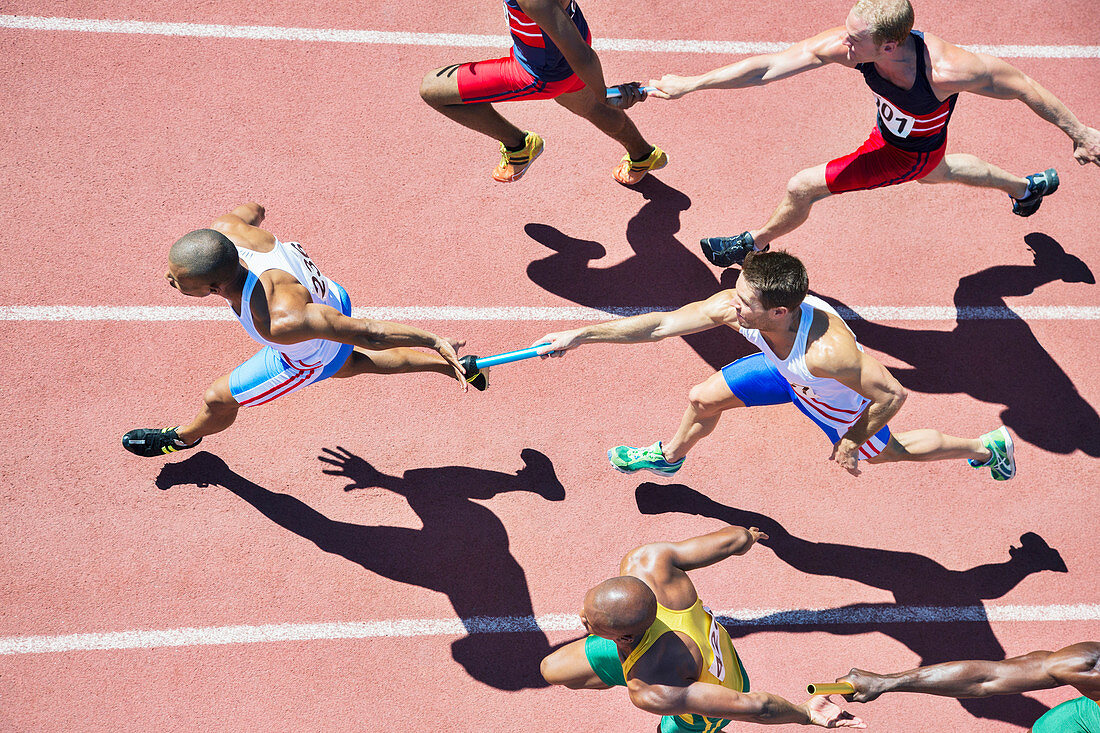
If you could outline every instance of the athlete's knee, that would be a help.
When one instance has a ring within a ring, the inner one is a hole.
[[[731,393],[727,390],[718,389],[709,380],[691,388],[687,397],[693,410],[698,414],[712,414],[724,411],[731,406]]]
[[[437,108],[454,103],[455,89],[457,82],[453,81],[453,74],[457,71],[458,64],[428,72],[421,81],[419,92],[422,99],[431,106]]]
[[[563,654],[562,650],[558,650],[541,659],[540,672],[543,678],[549,685],[562,686],[572,689],[576,689],[581,685],[568,674],[567,666],[562,661]]]
[[[828,188],[819,168],[811,168],[800,171],[790,178],[787,184],[787,194],[795,198],[806,199],[813,201],[829,195]]]
[[[240,406],[226,385],[215,383],[206,390],[203,396],[204,405],[212,412],[217,413],[222,413],[235,412]]]

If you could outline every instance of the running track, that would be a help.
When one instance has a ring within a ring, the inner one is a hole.
[[[413,377],[330,383],[248,414],[200,453],[163,462],[130,458],[116,442],[129,427],[186,419],[207,383],[253,351],[235,324],[193,311],[124,311],[125,307],[192,308],[159,281],[166,244],[246,198],[265,203],[272,231],[301,241],[362,309],[467,338],[474,354],[501,351],[606,311],[674,306],[717,290],[719,277],[695,252],[699,234],[742,230],[768,214],[791,172],[857,145],[872,121],[869,97],[854,73],[828,69],[769,88],[649,102],[630,112],[644,132],[669,151],[673,163],[639,191],[616,186],[607,175],[620,152],[553,104],[513,104],[505,113],[547,137],[547,152],[521,185],[489,185],[495,147],[430,111],[415,95],[425,69],[494,53],[468,38],[505,32],[496,3],[451,7],[285,3],[259,12],[250,4],[12,3],[0,8],[6,16],[411,33],[402,44],[130,33],[0,26],[4,100],[0,323],[7,419],[0,421],[3,602],[0,609],[0,730],[303,730],[408,729],[650,730],[654,722],[618,695],[539,689],[536,663],[552,645],[578,636],[575,613],[584,589],[613,572],[619,555],[641,541],[690,536],[730,521],[763,525],[780,541],[696,574],[703,599],[725,613],[755,686],[799,700],[803,685],[859,666],[886,671],[949,658],[1020,653],[1095,637],[1100,620],[1100,571],[1089,508],[1100,484],[1096,370],[1099,171],[1073,165],[1065,137],[1016,104],[964,97],[952,124],[952,150],[973,152],[1020,173],[1058,166],[1064,186],[1032,219],[1012,218],[1001,195],[910,186],[830,200],[785,244],[806,260],[815,290],[868,317],[853,327],[914,392],[895,428],[931,425],[971,435],[1004,421],[1019,435],[1019,479],[1000,486],[956,464],[876,468],[853,480],[827,465],[828,443],[790,408],[726,418],[668,490],[607,470],[602,451],[620,442],[652,441],[674,428],[688,387],[748,348],[734,335],[629,347],[590,347],[559,362],[498,368],[490,393],[461,395],[452,383]],[[770,44],[804,37],[848,9],[830,1],[730,9],[700,18],[695,5],[585,3],[597,39],[694,41],[656,52],[601,51],[608,80],[704,70],[729,59],[703,42]],[[1087,50],[1017,52],[1013,59],[1094,126],[1100,118],[1100,42],[1086,2],[963,8],[921,1],[917,25],[966,44]],[[1019,731],[1068,693],[1059,690],[973,703],[900,695],[855,710],[877,730]],[[1035,532],[1060,552],[1068,574],[1009,557],[1024,532]],[[468,47],[425,43],[447,32]]]

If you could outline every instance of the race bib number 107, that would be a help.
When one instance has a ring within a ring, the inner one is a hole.
[[[875,94],[876,105],[879,119],[883,127],[895,136],[902,138],[907,138],[912,130],[914,123],[914,119],[894,106],[888,101]]]

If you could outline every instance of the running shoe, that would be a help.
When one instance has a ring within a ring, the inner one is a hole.
[[[202,438],[189,445],[179,438],[177,431],[179,426],[170,428],[156,429],[134,429],[125,434],[122,439],[123,447],[128,451],[136,455],[146,457],[153,457],[167,454],[195,447],[201,442]]]
[[[702,250],[707,259],[713,264],[720,267],[728,267],[742,264],[747,255],[755,251],[754,239],[748,231],[732,237],[716,237],[704,238],[700,240]],[[761,251],[767,251],[771,245],[766,245]]]
[[[624,155],[617,167],[613,171],[613,176],[616,181],[625,185],[634,185],[640,182],[649,171],[654,171],[665,167],[668,162],[667,154],[654,145],[652,151],[643,161],[633,161],[629,154]]]
[[[525,144],[523,149],[514,152],[507,149],[505,145],[501,143],[501,160],[491,176],[498,182],[514,182],[519,180],[542,152],[544,147],[544,141],[538,134],[525,130]]]
[[[1059,185],[1059,179],[1056,170],[1052,168],[1041,173],[1029,175],[1025,178],[1028,182],[1027,193],[1023,199],[1012,198],[1013,205],[1012,209],[1013,213],[1023,217],[1029,216],[1037,211],[1044,197],[1055,192]]]
[[[486,390],[488,386],[488,375],[489,369],[477,369],[475,366],[476,356],[472,355],[460,357],[459,361],[465,372],[466,378],[466,382],[480,391]]]
[[[665,460],[661,442],[659,441],[651,446],[642,448],[636,448],[628,446],[618,446],[607,451],[608,458],[614,468],[621,473],[633,473],[640,470],[646,470],[659,475],[669,476],[675,474],[683,465],[685,458],[671,463]]]
[[[991,458],[984,463],[973,459],[968,459],[969,465],[974,468],[990,467],[993,479],[1000,481],[1005,481],[1013,478],[1016,472],[1016,466],[1014,458],[1014,445],[1011,437],[1005,426],[999,428],[979,437],[984,447],[991,451]]]

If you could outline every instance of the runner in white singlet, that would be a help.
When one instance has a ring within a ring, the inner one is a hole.
[[[785,252],[762,252],[748,257],[735,288],[671,312],[651,313],[544,336],[536,342],[547,356],[561,356],[566,350],[591,342],[638,343],[691,334],[722,325],[733,327],[763,351],[735,361],[692,389],[689,396],[690,403],[672,440],[641,448],[622,445],[607,451],[613,467],[628,474],[643,469],[665,476],[678,472],[692,446],[716,428],[721,414],[728,409],[792,403],[822,429],[834,444],[830,459],[854,475],[859,475],[858,461],[863,458],[870,463],[967,459],[973,467],[990,467],[993,478],[1006,481],[1015,474],[1012,440],[1004,426],[975,439],[963,439],[925,428],[892,435],[887,424],[906,400],[907,392],[882,364],[864,352],[841,317],[820,299],[808,295],[808,276],[800,260]]]
[[[388,374],[432,371],[484,390],[486,383],[484,374],[465,374],[455,350],[463,345],[463,340],[444,338],[413,327],[382,321],[352,318],[349,294],[338,284],[324,275],[298,242],[282,243],[260,226],[265,212],[259,204],[245,204],[216,220],[211,229],[195,230],[176,242],[169,253],[168,283],[187,296],[202,297],[214,294],[224,297],[247,333],[263,347],[259,352],[206,389],[203,406],[191,423],[173,428],[138,428],[123,436],[123,446],[132,453],[148,457],[172,453],[198,444],[205,436],[222,431],[233,423],[240,407],[261,405],[329,377],[349,377],[365,373]],[[427,347],[437,353],[426,353],[408,347]]]

